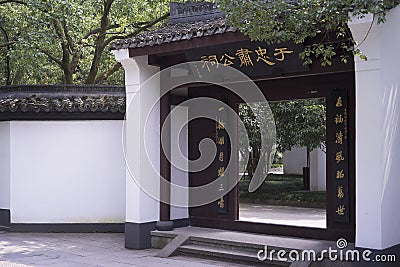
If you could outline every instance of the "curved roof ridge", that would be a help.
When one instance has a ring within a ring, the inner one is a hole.
[[[142,48],[148,46],[163,45],[161,44],[185,40],[189,40],[195,38],[200,38],[204,36],[208,36],[220,34],[227,32],[236,32],[237,29],[229,25],[225,16],[221,17],[191,22],[168,24],[167,25],[151,31],[129,38],[117,41],[111,44],[111,50],[116,50],[130,48]]]

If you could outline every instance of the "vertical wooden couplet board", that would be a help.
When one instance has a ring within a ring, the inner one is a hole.
[[[223,107],[221,107],[216,110],[215,125],[215,141],[217,149],[217,154],[215,159],[216,173],[217,178],[226,178],[227,173],[225,172],[229,161],[228,148],[229,143],[228,140],[229,138],[225,127],[227,126],[226,124],[228,121],[227,114],[227,110]],[[226,192],[216,203],[216,207],[217,213],[228,213],[228,187],[226,179],[221,179],[221,181],[216,189],[220,192]]]
[[[341,223],[349,223],[351,209],[350,211],[349,168],[348,137],[348,111],[347,104],[348,106],[347,90],[337,89],[332,92],[331,108],[331,114],[328,123],[332,125],[333,132],[331,133],[334,135],[331,153],[333,153],[332,164],[335,167],[331,170],[334,172],[332,176],[334,180],[332,184],[333,185],[332,196],[334,222]]]

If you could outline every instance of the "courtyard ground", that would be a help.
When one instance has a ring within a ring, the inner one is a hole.
[[[239,208],[239,219],[245,221],[283,225],[309,227],[322,228],[326,228],[326,209],[308,208],[299,207],[281,206],[260,204],[246,203],[240,203]]]
[[[87,233],[59,234],[61,233],[20,233],[0,232],[0,267],[9,266],[15,267],[38,266],[70,267],[81,266],[110,266],[114,267],[123,266],[147,266],[151,267],[164,266],[189,266],[193,267],[202,266],[243,266],[238,264],[226,263],[204,259],[200,259],[181,256],[177,256],[170,258],[159,258],[154,255],[159,251],[154,249],[138,250],[129,250],[124,248],[124,239],[123,234]]]

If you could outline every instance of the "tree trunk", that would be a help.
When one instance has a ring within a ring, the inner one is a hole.
[[[99,33],[96,40],[94,55],[93,56],[90,70],[86,80],[85,79],[85,84],[94,84],[96,80],[96,78],[98,74],[102,54],[105,48],[105,41],[107,29],[109,25],[109,14],[114,0],[108,0],[104,2],[103,12],[101,20],[100,32]]]
[[[249,152],[249,157],[247,167],[248,177],[249,181],[253,175],[253,153],[251,152]]]
[[[260,155],[260,151],[259,146],[258,148],[255,144],[253,147],[252,145],[252,155],[253,153],[252,162],[252,173],[254,174],[255,171],[257,167],[259,161]]]
[[[100,63],[101,56],[102,50],[100,53],[99,49],[101,49],[96,47],[96,50],[93,57],[91,68],[87,77],[85,81],[85,84],[95,84],[95,81],[97,76]]]
[[[11,75],[10,58],[9,53],[8,53],[11,47],[11,44],[7,44],[9,45],[6,45],[7,52],[5,54],[5,60],[4,75],[6,79],[6,85],[11,85]],[[6,30],[4,28],[0,27],[4,37],[5,43],[10,43],[9,37]]]
[[[64,43],[62,46],[63,50],[62,69],[63,69],[64,77],[64,83],[67,84],[73,84],[73,74],[71,69],[70,60],[70,54],[68,48]]]
[[[68,67],[64,67],[63,69],[64,77],[64,83],[67,84],[73,84],[73,74],[69,69]]]
[[[306,190],[310,190],[310,151],[308,147],[307,149],[307,163],[306,161],[307,166],[303,168],[303,189]]]

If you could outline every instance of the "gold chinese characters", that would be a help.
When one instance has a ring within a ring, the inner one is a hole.
[[[339,179],[343,179],[345,176],[344,171],[342,168],[341,170],[337,170],[336,173],[336,178]]]
[[[334,106],[338,107],[342,107],[343,105],[342,101],[342,97],[340,96],[339,96],[336,102],[336,105]]]
[[[215,127],[215,141],[217,145],[217,157],[216,161],[217,165],[217,177],[220,178],[225,176],[224,154],[225,144],[225,121],[226,119],[224,115],[224,107],[220,107],[218,110],[219,114],[216,116],[215,121],[216,122]],[[217,202],[218,208],[223,212],[227,207],[226,198],[225,200],[223,195]],[[219,185],[218,192],[225,192],[225,184],[223,180]]]
[[[343,143],[343,135],[342,131],[338,131],[340,132],[336,133],[336,138],[335,143],[338,144],[342,145]]]
[[[343,186],[338,186],[337,195],[338,199],[339,197],[340,199],[344,197]]]
[[[218,204],[219,208],[223,209],[225,206],[224,199],[222,196],[218,202]]]
[[[338,163],[345,160],[343,155],[343,151],[340,151],[336,153],[336,158],[335,156],[336,163]]]
[[[339,205],[336,211],[337,214],[340,215],[344,215],[345,213],[345,205]]]
[[[264,63],[269,66],[273,66],[278,62],[283,62],[286,58],[287,55],[294,53],[294,51],[290,50],[286,47],[275,48],[270,58],[268,54],[268,49],[260,46],[257,49],[253,50],[246,48],[240,48],[236,50],[236,52],[229,53],[227,52],[219,55],[215,54],[209,55],[204,55],[199,58],[203,63],[201,68],[205,69],[209,72],[211,72],[213,68],[218,69],[221,65],[225,67],[237,64],[236,66],[241,67],[251,67],[255,65],[255,63]]]

